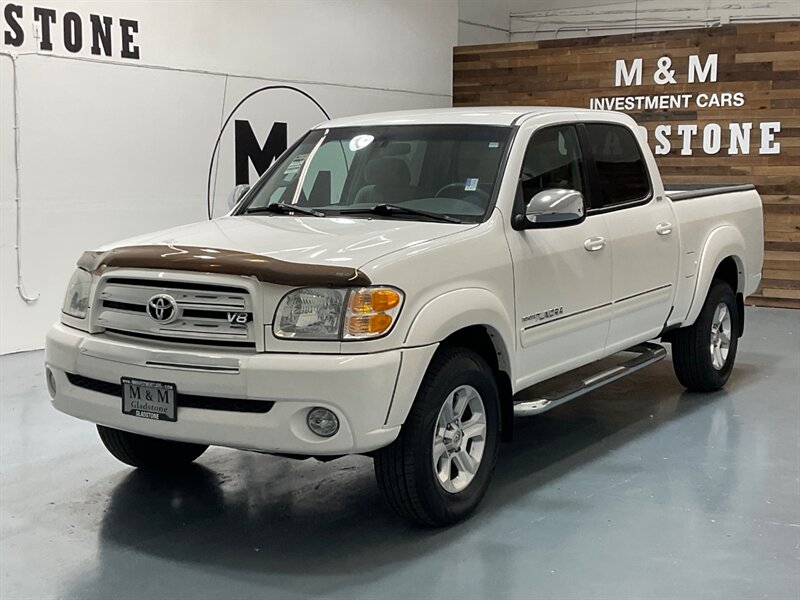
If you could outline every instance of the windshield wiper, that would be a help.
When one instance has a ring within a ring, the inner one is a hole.
[[[256,207],[245,210],[245,214],[254,214],[268,212],[278,214],[291,214],[296,212],[317,217],[325,217],[326,213],[309,208],[278,202],[259,207]]]
[[[387,204],[383,203],[371,207],[365,208],[339,209],[338,214],[374,214],[386,217],[391,217],[400,214],[420,216],[435,220],[456,223],[461,223],[462,221],[452,216],[415,209],[393,204]]]

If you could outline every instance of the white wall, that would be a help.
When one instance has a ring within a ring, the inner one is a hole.
[[[458,45],[470,45],[621,34],[647,31],[697,28],[742,22],[800,19],[800,3],[796,0],[741,0],[733,3],[728,0],[668,0],[588,0],[459,0]]]
[[[615,2],[611,0],[509,0],[511,41],[521,41],[621,34],[650,31],[698,28],[747,22],[795,19],[800,18],[800,3],[796,0],[742,0],[735,2],[728,0],[639,0],[625,0]]]
[[[510,37],[509,32],[510,5],[509,0],[459,0],[458,7],[458,45],[472,45],[508,42]]]
[[[247,92],[262,86],[287,80],[309,93],[334,116],[393,109],[451,105],[451,51],[457,36],[457,5],[456,1],[419,2],[403,0],[365,2],[354,0],[322,1],[207,2],[15,1],[23,6],[24,45],[18,48],[2,44],[0,59],[0,353],[42,347],[45,330],[58,316],[66,283],[81,252],[119,238],[206,218],[206,176],[213,145],[222,119]],[[310,102],[287,90],[254,96],[235,116],[248,120],[262,145],[274,121],[288,122],[288,142],[325,117]],[[9,51],[18,55],[22,268],[26,293],[39,299],[27,304],[17,292],[15,174],[13,146],[12,72]],[[223,137],[215,190],[217,214],[223,212],[226,195],[234,183],[233,123]],[[91,55],[90,13],[114,17],[113,57]],[[42,52],[34,35],[33,6],[57,9],[52,52]],[[139,61],[119,57],[118,18],[137,19],[139,30],[133,38],[140,51]],[[65,12],[74,11],[82,18],[84,45],[73,55],[62,44]],[[10,29],[0,13],[0,35]]]

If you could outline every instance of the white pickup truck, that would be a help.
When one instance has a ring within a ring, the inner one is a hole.
[[[665,348],[652,340],[671,343],[676,376],[688,390],[713,391],[726,384],[744,326],[743,299],[758,288],[763,258],[762,208],[758,193],[749,185],[665,192],[656,164],[634,121],[623,114],[575,109],[511,107],[411,111],[338,119],[316,126],[282,155],[251,189],[236,188],[228,216],[131,239],[83,254],[69,285],[60,320],[46,337],[46,380],[55,408],[96,424],[107,450],[129,466],[174,470],[198,458],[209,445],[323,460],[350,454],[372,455],[380,488],[398,514],[427,525],[442,525],[462,519],[478,505],[487,488],[501,441],[511,438],[515,416],[538,414],[666,357]],[[538,395],[537,385],[558,376],[562,386]],[[609,367],[607,357],[619,353],[620,363]]]

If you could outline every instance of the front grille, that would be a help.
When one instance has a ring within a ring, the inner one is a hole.
[[[273,406],[275,402],[258,400],[221,398],[217,397],[193,395],[176,392],[176,403],[178,407],[248,413],[268,413]],[[72,385],[100,393],[121,398],[122,391],[121,384],[91,378],[76,374],[67,373],[67,378]]]
[[[121,384],[117,384],[70,373],[66,373],[68,379],[71,384],[82,388],[101,393],[121,397]]]
[[[111,334],[142,339],[148,339],[156,341],[178,343],[185,343],[197,345],[239,348],[246,348],[255,349],[255,342],[243,342],[223,340],[208,340],[197,338],[182,338],[175,336],[162,336],[107,328],[106,332]]]
[[[145,313],[146,311],[146,306],[138,304],[108,300],[104,300],[102,304],[103,308],[109,308],[115,310],[127,311]]]
[[[233,286],[225,286],[213,284],[160,280],[151,280],[138,278],[116,277],[111,277],[106,280],[106,284],[111,284],[134,285],[143,287],[162,288],[166,286],[175,289],[181,289],[197,291],[248,294],[247,289]]]
[[[112,334],[182,344],[256,349],[256,327],[254,321],[254,301],[245,287],[172,280],[133,278],[116,276],[101,280],[93,312],[95,324]],[[147,304],[156,294],[166,294],[175,299],[177,316],[166,322],[157,321],[148,314]]]

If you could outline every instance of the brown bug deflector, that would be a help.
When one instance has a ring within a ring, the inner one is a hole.
[[[173,270],[234,275],[253,277],[263,282],[289,286],[323,285],[338,286],[367,286],[371,284],[369,277],[358,269],[349,269],[335,266],[294,263],[250,253],[230,250],[165,244],[122,247],[103,252],[85,252],[78,261],[78,267],[93,273],[100,273],[107,268],[133,268]]]

